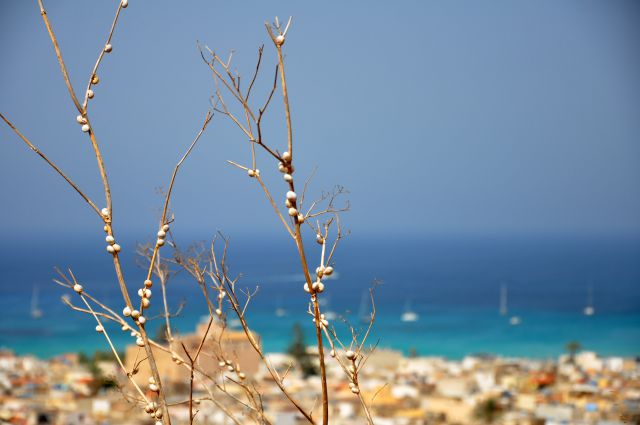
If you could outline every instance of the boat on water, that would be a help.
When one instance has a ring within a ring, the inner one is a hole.
[[[278,317],[283,317],[287,315],[287,311],[282,307],[282,297],[279,297],[278,300],[277,306],[275,310],[275,316]]]
[[[402,313],[401,317],[401,321],[404,322],[415,322],[419,320],[419,317],[417,313],[411,309],[410,301],[408,300],[405,306],[404,312]]]
[[[508,312],[507,303],[507,286],[503,283],[500,288],[500,305],[499,309],[500,315],[505,316],[506,316]]]
[[[330,321],[336,320],[338,318],[338,314],[330,309],[330,297],[328,294],[325,298],[324,308],[323,315],[324,313],[326,319]]]
[[[369,291],[365,290],[362,294],[361,301],[358,313],[358,318],[362,324],[368,324],[371,320],[370,297]]]
[[[590,284],[587,289],[588,294],[587,297],[587,304],[583,310],[583,314],[586,316],[591,316],[595,314],[595,310],[593,302],[593,288]]]
[[[37,284],[33,289],[31,301],[31,306],[30,313],[32,317],[32,318],[37,319],[42,318],[43,314],[42,310],[38,307],[38,298],[39,292]]]
[[[500,288],[500,300],[499,311],[500,315],[505,316],[508,314],[508,289],[506,284],[502,284]],[[515,315],[509,318],[509,324],[512,326],[516,326],[521,324],[522,320],[519,316]]]

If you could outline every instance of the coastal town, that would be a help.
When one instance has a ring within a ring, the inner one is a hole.
[[[637,358],[603,357],[588,351],[572,352],[556,359],[542,360],[497,357],[490,355],[471,355],[456,361],[438,357],[406,356],[395,350],[379,348],[367,355],[365,367],[358,371],[358,389],[348,380],[342,367],[329,354],[344,357],[345,353],[326,353],[329,388],[331,424],[340,425],[366,424],[367,420],[362,411],[361,399],[369,406],[374,423],[379,425],[472,424],[492,423],[507,424],[592,424],[607,425],[640,423],[640,368]],[[128,387],[134,382],[152,395],[154,389],[148,378],[138,347],[131,345],[124,354],[126,370],[130,371],[131,382],[114,358],[108,354],[87,357],[76,353],[63,354],[47,360],[25,355],[19,356],[8,350],[0,351],[0,424],[25,425],[55,424],[74,425],[94,425],[105,424],[140,425],[156,423],[156,419],[144,412]],[[196,424],[262,423],[254,417],[244,388],[250,387],[259,390],[263,423],[294,425],[306,422],[275,384],[265,365],[237,331],[217,332],[213,331],[203,346],[198,365],[216,378],[217,383],[206,390],[200,385],[195,386],[190,398],[189,371],[174,355],[158,356],[158,365],[168,397],[169,410],[174,424],[188,424],[192,408]],[[272,353],[266,356],[270,366],[285,376],[286,389],[316,417],[319,406],[319,377],[312,374],[308,377],[292,354]],[[194,333],[179,338],[185,350],[198,346],[205,328],[202,324]],[[213,355],[208,355],[209,343],[217,341],[234,356],[225,362]],[[316,364],[319,353],[309,346],[305,351]],[[235,420],[229,419],[228,412],[233,412]],[[245,385],[234,385],[244,379]]]

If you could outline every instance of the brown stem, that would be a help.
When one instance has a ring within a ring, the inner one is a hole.
[[[98,215],[102,217],[102,213],[98,208],[68,176],[59,168],[51,161],[36,147],[3,115],[1,113],[0,116],[5,122],[23,141],[29,148],[37,154],[51,166],[67,183],[73,187],[76,191],[91,207]]]
[[[292,137],[292,132],[291,117],[288,96],[283,58],[281,45],[276,44],[278,56],[279,63],[282,88],[286,119],[287,128],[288,144],[288,151],[293,158],[293,153],[292,148],[293,144]]]
[[[83,114],[83,109],[75,93],[73,88],[64,62],[62,56],[61,51],[58,44],[52,28],[48,19],[42,0],[38,0],[41,15],[46,27],[55,51],[58,62],[66,85],[73,102],[77,109],[79,113]]]

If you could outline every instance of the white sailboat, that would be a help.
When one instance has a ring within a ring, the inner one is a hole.
[[[500,291],[500,306],[499,310],[501,315],[506,316],[508,313],[508,292],[507,285],[503,284]],[[509,325],[516,326],[521,324],[522,320],[519,316],[515,315],[509,318]]]
[[[418,314],[415,312],[411,310],[410,300],[407,300],[407,302],[405,306],[405,309],[401,316],[401,321],[406,322],[416,322],[419,318]]]
[[[279,297],[278,302],[277,308],[275,310],[275,316],[278,317],[282,317],[286,316],[287,312],[282,306],[282,297]]]
[[[362,294],[360,306],[358,313],[358,317],[361,323],[368,324],[371,320],[371,316],[369,304],[370,297],[369,292],[365,290]]]
[[[38,296],[39,292],[38,290],[38,286],[34,286],[32,294],[31,303],[31,308],[30,313],[32,317],[32,318],[37,319],[41,318],[43,314],[42,310],[38,307]]]
[[[591,316],[595,314],[595,309],[593,305],[593,287],[589,284],[588,289],[587,305],[584,309],[583,312],[585,316]]]
[[[503,283],[500,288],[500,307],[499,309],[500,315],[504,316],[507,315],[508,311],[507,304],[507,286]]]
[[[325,298],[326,302],[325,303],[325,310],[323,314],[324,314],[326,319],[330,321],[336,320],[338,316],[338,314],[330,309],[329,304],[330,306],[330,297],[328,294]]]

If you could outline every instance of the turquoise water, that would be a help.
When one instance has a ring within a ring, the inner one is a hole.
[[[344,332],[343,319],[361,328],[360,316],[368,314],[367,290],[376,278],[383,282],[376,287],[377,320],[370,343],[405,351],[415,350],[421,355],[441,355],[457,359],[473,352],[545,358],[559,355],[568,341],[577,340],[585,348],[607,355],[640,356],[640,241],[625,239],[544,240],[540,239],[354,239],[343,244],[336,260],[337,278],[327,282],[325,310],[334,311],[340,317],[333,322]],[[58,299],[66,290],[51,283],[53,265],[70,266],[86,288],[118,311],[122,307],[108,257],[102,254],[102,242],[93,245],[69,242],[69,249],[44,255],[34,251],[27,243],[4,255],[0,264],[0,345],[19,352],[48,356],[70,351],[92,351],[106,348],[103,338],[95,333],[92,319],[65,307]],[[296,258],[287,241],[261,240],[260,244],[241,240],[231,244],[229,261],[233,271],[244,274],[240,286],[260,289],[248,308],[249,322],[261,336],[267,351],[282,351],[290,341],[290,329],[296,321],[306,325],[308,342],[312,337],[311,319],[306,313],[307,303]],[[169,284],[169,293],[175,307],[182,300],[188,302],[183,314],[174,321],[180,332],[190,332],[207,311],[198,290],[185,274],[177,274]],[[125,268],[132,290],[142,279],[142,270],[136,267],[134,257],[124,256]],[[30,305],[35,285],[39,293],[38,307],[44,312],[39,320],[30,318]],[[502,284],[508,288],[508,315],[499,314],[499,294]],[[419,321],[403,323],[399,318],[408,306],[419,315]],[[594,316],[584,316],[583,309],[587,303],[589,286],[593,294]],[[111,333],[118,344],[132,343],[131,338],[116,328]],[[521,325],[511,326],[508,319],[515,315],[521,318]],[[155,290],[153,313],[158,313],[159,290]],[[288,312],[284,317],[275,317],[277,307]],[[149,326],[152,333],[160,322],[154,319]],[[133,251],[125,244],[123,252]]]

